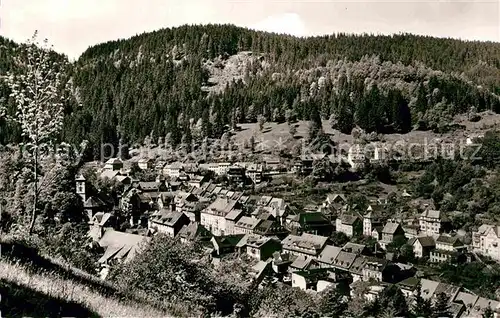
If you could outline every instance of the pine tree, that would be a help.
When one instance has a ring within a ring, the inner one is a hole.
[[[392,110],[391,117],[396,131],[404,133],[410,131],[411,127],[411,115],[410,110],[406,101],[399,90],[393,90],[389,95],[391,99],[389,102],[391,106]]]
[[[343,297],[337,288],[329,288],[324,292],[320,301],[319,308],[322,316],[333,317],[339,317],[345,312],[347,308],[347,304],[343,301]]]
[[[263,131],[264,127],[264,125],[266,121],[264,117],[265,116],[260,115],[257,117],[257,121],[259,126],[259,130],[262,131]]]
[[[415,107],[416,108],[416,112],[425,113],[426,111],[428,106],[427,93],[423,83],[419,83],[417,93],[417,99]]]
[[[432,313],[432,304],[430,300],[431,299],[425,299],[422,297],[421,290],[421,282],[419,281],[416,287],[416,292],[414,302],[414,304],[412,308],[412,313],[417,317],[430,317]]]
[[[449,317],[451,318],[452,316],[450,312],[449,299],[449,297],[444,293],[439,293],[437,296],[435,303],[432,309],[433,313],[432,312],[432,317],[437,318]]]

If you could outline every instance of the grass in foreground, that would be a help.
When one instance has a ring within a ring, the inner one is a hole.
[[[29,273],[26,269],[19,265],[0,260],[0,294],[2,294],[1,315],[7,317],[20,317],[24,316],[37,317],[100,317],[166,317],[165,313],[156,309],[130,301],[123,301],[102,295],[79,283],[48,274]]]

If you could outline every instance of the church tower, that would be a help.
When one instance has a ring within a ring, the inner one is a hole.
[[[372,219],[371,221],[372,215],[371,211],[369,211],[363,218],[363,235],[367,236],[371,236],[372,228]]]
[[[87,199],[86,184],[86,179],[80,174],[76,179],[76,193],[81,197],[83,202],[85,202]]]

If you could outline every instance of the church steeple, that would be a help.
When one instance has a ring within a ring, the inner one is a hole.
[[[86,179],[80,173],[75,180],[76,184],[76,193],[81,197],[83,202],[85,202],[87,199],[86,184]]]

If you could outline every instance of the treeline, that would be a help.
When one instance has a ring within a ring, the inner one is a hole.
[[[445,129],[453,115],[473,111],[500,110],[499,97],[493,93],[500,89],[500,45],[492,43],[468,42],[410,35],[383,36],[338,34],[333,36],[302,38],[254,31],[230,25],[209,25],[205,26],[185,26],[138,35],[129,39],[109,42],[89,48],[75,64],[71,74],[78,103],[68,104],[62,139],[77,144],[88,138],[94,156],[98,154],[102,143],[114,144],[142,142],[148,135],[155,139],[167,136],[172,144],[189,143],[194,139],[219,138],[228,127],[237,123],[256,122],[259,116],[269,121],[300,120],[330,120],[331,126],[349,134],[354,126],[383,133],[406,132],[412,129]],[[227,62],[227,57],[241,51],[252,51],[254,56],[262,55],[262,59],[243,60],[237,67],[242,79],[231,81],[222,94],[207,94],[203,88],[209,86],[211,71]],[[18,129],[0,123],[0,142],[20,141]],[[8,101],[8,90],[0,86],[0,94]],[[7,47],[15,44],[5,41]]]

